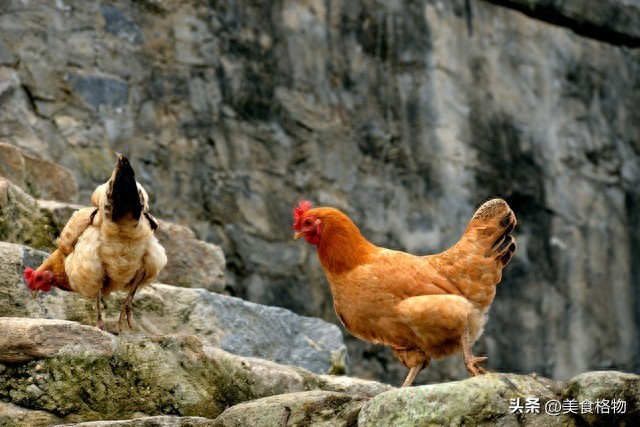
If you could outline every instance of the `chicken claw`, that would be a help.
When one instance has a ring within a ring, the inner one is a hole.
[[[130,329],[132,329],[132,298],[130,298],[131,294],[129,294],[123,305],[120,315],[118,325],[118,329],[119,333],[122,333],[124,322],[125,316],[126,314],[127,323]]]
[[[489,373],[488,371],[478,365],[478,363],[485,362],[489,359],[486,357],[477,357],[472,354],[469,333],[469,326],[468,323],[462,336],[463,357],[466,368],[469,375],[471,377]]]
[[[134,284],[133,285],[128,295],[123,304],[118,323],[118,329],[119,333],[122,333],[124,321],[125,315],[128,323],[129,329],[133,329],[132,324],[132,302],[138,287],[140,283],[144,280],[145,274],[143,271],[138,271],[135,276],[130,283]]]
[[[465,357],[465,365],[467,370],[470,377],[475,376],[482,375],[490,372],[485,369],[478,365],[478,363],[484,362],[488,360],[487,357],[476,357],[472,355]]]

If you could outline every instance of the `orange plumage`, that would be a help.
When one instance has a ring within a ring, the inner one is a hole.
[[[451,248],[439,254],[427,256],[417,256],[376,246],[364,238],[355,224],[339,210],[325,207],[311,209],[309,202],[302,202],[294,210],[294,238],[304,237],[310,243],[318,246],[318,256],[330,285],[336,313],[348,331],[360,339],[389,346],[402,363],[410,370],[403,386],[410,385],[421,370],[428,365],[432,358],[440,358],[461,351],[470,377],[487,372],[477,364],[487,359],[473,356],[471,346],[481,335],[489,307],[493,299],[505,265],[509,262],[516,248],[515,240],[511,234],[516,224],[515,216],[505,201],[494,199],[484,204],[478,209],[460,240]]]

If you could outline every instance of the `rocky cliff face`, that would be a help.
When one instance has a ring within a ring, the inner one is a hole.
[[[637,356],[640,319],[640,191],[640,109],[640,54],[637,49],[638,11],[631,1],[594,2],[601,14],[572,2],[393,0],[272,2],[268,1],[184,1],[171,5],[153,0],[0,2],[0,138],[35,158],[64,166],[78,179],[78,202],[86,203],[95,186],[111,173],[113,149],[127,154],[151,196],[152,209],[159,217],[190,226],[202,240],[220,245],[226,256],[226,283],[212,283],[210,289],[336,322],[328,289],[311,246],[291,243],[291,207],[300,197],[346,210],[374,243],[422,253],[444,250],[459,237],[475,207],[492,195],[504,196],[518,215],[518,253],[505,273],[478,353],[489,355],[489,369],[508,372],[537,372],[561,380],[590,369],[612,368],[640,372]],[[398,383],[405,373],[387,350],[348,339],[353,374]],[[433,364],[421,378],[430,382],[465,376],[459,359]]]

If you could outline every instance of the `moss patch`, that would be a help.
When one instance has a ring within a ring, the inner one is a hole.
[[[11,186],[7,192],[7,203],[0,206],[0,240],[13,243],[24,244],[40,250],[51,251],[55,249],[55,241],[61,230],[60,226],[56,222],[51,212],[39,209],[35,200],[15,186]]]

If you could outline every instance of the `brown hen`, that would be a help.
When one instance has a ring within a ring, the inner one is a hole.
[[[472,355],[471,346],[480,337],[504,267],[511,259],[516,247],[515,239],[511,234],[516,224],[515,215],[504,200],[494,199],[485,203],[478,209],[460,240],[451,248],[437,255],[419,256],[376,246],[364,238],[357,227],[345,214],[334,208],[324,207],[311,209],[310,202],[302,201],[294,210],[294,239],[304,236],[309,243],[317,246],[319,259],[331,288],[336,313],[347,330],[360,339],[389,346],[410,372],[402,386],[410,386],[420,371],[429,365],[431,359],[438,359],[461,351],[469,376],[487,373],[479,364],[487,359]]]

